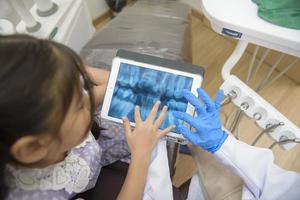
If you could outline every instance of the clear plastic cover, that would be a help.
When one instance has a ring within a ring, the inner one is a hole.
[[[96,67],[109,69],[118,49],[123,49],[131,51],[179,61],[186,60],[186,39],[186,33],[188,26],[188,16],[190,11],[189,7],[177,1],[165,0],[141,0],[123,10],[118,16],[113,19],[90,40],[81,51],[81,56],[87,64]]]

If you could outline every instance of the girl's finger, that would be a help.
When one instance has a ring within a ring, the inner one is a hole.
[[[122,117],[124,129],[125,131],[125,135],[128,140],[128,137],[130,137],[131,133],[131,128],[128,118],[124,117],[123,119]]]
[[[139,106],[135,106],[134,117],[136,125],[137,124],[142,122],[141,115],[140,114],[140,110]]]
[[[157,131],[163,122],[165,118],[168,108],[167,106],[164,106],[157,120],[155,121],[154,126],[154,127]]]
[[[158,135],[159,133],[159,138],[160,138],[166,135],[170,132],[173,130],[171,129],[173,129],[177,126],[174,125],[172,125],[167,128],[163,130],[159,131]]]
[[[155,118],[160,105],[160,101],[157,101],[154,105],[146,120],[146,123],[153,123]]]

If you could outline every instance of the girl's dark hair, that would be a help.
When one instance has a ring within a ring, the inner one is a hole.
[[[59,43],[47,40],[39,39],[26,35],[12,35],[8,36],[0,36],[0,155],[0,199],[4,198],[7,190],[5,186],[4,176],[5,164],[12,159],[9,153],[10,146],[19,138],[27,134],[58,133],[76,91],[81,94],[83,86],[88,92],[90,97],[91,107],[91,116],[93,116],[95,107],[92,85],[84,66],[81,60],[77,54],[69,48]],[[82,84],[80,76],[83,80]]]

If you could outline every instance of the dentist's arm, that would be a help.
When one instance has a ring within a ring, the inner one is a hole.
[[[191,93],[188,91],[183,91],[183,96],[194,106],[197,113],[197,117],[193,117],[185,113],[179,112],[175,112],[173,113],[175,117],[188,123],[196,129],[196,133],[192,133],[189,129],[182,125],[177,125],[177,130],[192,143],[213,154],[219,161],[230,169],[236,174],[243,179],[245,186],[243,195],[243,199],[299,199],[300,193],[299,189],[300,185],[300,175],[293,172],[286,171],[273,164],[273,160],[274,160],[272,152],[269,150],[253,147],[237,140],[222,130],[222,125],[219,116],[220,104],[223,97],[223,92],[219,91],[214,102],[211,99],[203,89],[199,88],[197,91],[199,96],[203,101],[204,105]]]
[[[271,150],[262,148],[254,147],[235,139],[233,136],[229,136],[219,150],[214,153],[216,159],[232,171],[232,172],[241,177],[245,184],[242,199],[264,199],[268,200],[279,199],[284,199],[295,200],[300,198],[300,174],[293,172],[284,170],[274,164],[274,158]]]

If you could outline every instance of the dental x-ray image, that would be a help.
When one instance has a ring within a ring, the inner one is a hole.
[[[165,104],[168,106],[168,112],[164,122],[163,123],[160,128],[163,129],[175,123],[173,115],[170,111],[181,111],[185,112],[187,107],[187,102],[181,95],[181,90],[184,89],[191,90],[193,78],[184,76],[142,67],[129,64],[121,63],[120,66],[118,75],[108,115],[112,117],[121,119],[123,117],[127,116],[130,122],[134,122],[134,108],[136,105],[140,106],[142,120],[145,120],[157,100],[161,101],[160,108],[157,117]],[[172,131],[176,133],[176,130]]]

